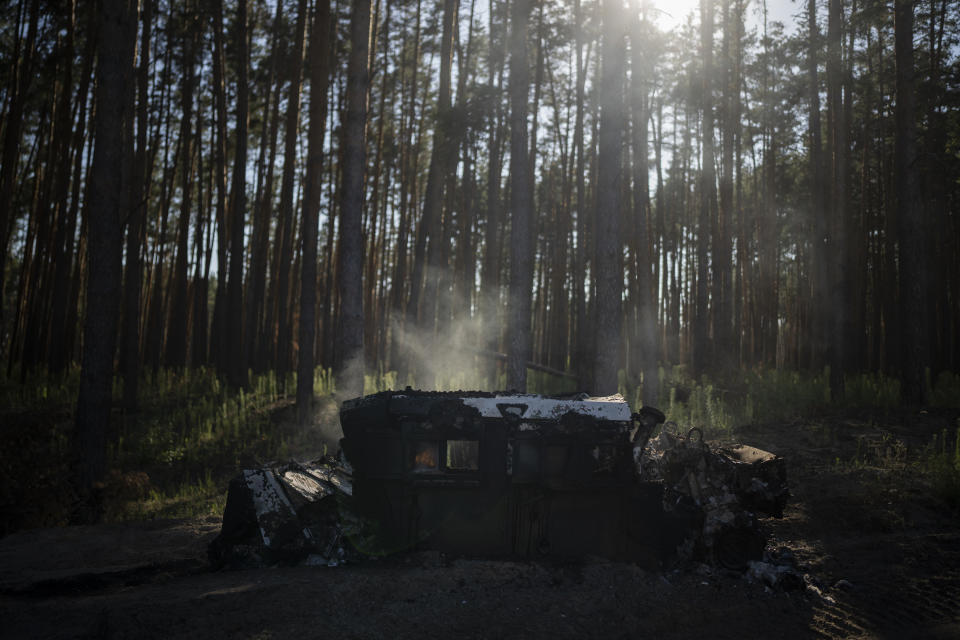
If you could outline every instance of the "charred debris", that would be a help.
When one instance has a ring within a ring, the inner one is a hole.
[[[689,559],[743,572],[763,560],[766,541],[759,518],[781,516],[789,495],[783,458],[747,445],[714,448],[705,443],[699,428],[682,435],[664,424],[664,414],[650,407],[633,414],[622,397],[556,396],[475,392],[427,392],[408,389],[345,401],[339,414],[344,435],[338,456],[244,470],[231,481],[220,534],[209,547],[210,557],[216,566],[256,566],[281,563],[333,565],[417,549],[452,555],[525,558],[601,556],[658,569]]]

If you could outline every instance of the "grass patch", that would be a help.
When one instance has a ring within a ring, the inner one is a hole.
[[[880,373],[851,374],[845,377],[845,393],[842,399],[831,398],[829,367],[817,373],[762,369],[732,372],[719,379],[704,376],[695,380],[683,365],[668,369],[660,368],[658,408],[683,429],[699,426],[708,437],[721,437],[744,425],[767,422],[782,422],[844,410],[866,409],[888,411],[895,409],[901,402],[900,381]],[[960,408],[960,375],[942,372],[929,390],[930,407]],[[635,408],[640,406],[641,388],[625,388],[621,376],[621,391],[632,403]]]
[[[948,408],[960,408],[960,374],[947,371],[940,373],[931,387],[929,395],[930,405],[935,407]],[[928,371],[928,384],[930,375]]]
[[[955,509],[960,508],[960,420],[958,420],[958,426],[952,437],[947,429],[942,430],[940,434],[935,434],[925,457],[923,466],[930,478],[937,495]]]
[[[317,370],[313,384],[319,392],[313,425],[304,429],[297,424],[294,402],[284,391],[296,389],[295,375],[280,381],[274,373],[251,377],[250,390],[231,390],[209,369],[192,370],[147,372],[141,382],[140,410],[135,415],[115,409],[107,431],[107,475],[100,490],[103,514],[107,521],[191,516],[222,512],[227,484],[237,470],[295,456],[310,457],[320,455],[340,436],[330,371]],[[79,372],[75,367],[58,381],[46,381],[41,373],[28,377],[24,385],[18,380],[0,379],[0,395],[6,403],[0,413],[0,500],[5,506],[0,517],[0,535],[19,529],[66,524],[77,498],[70,475],[73,461],[73,412],[79,385]],[[122,388],[119,379],[114,384],[115,406],[119,406]]]

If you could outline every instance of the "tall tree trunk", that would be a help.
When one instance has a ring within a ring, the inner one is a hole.
[[[46,342],[47,348],[46,360],[51,373],[56,374],[63,372],[70,360],[64,342],[66,332],[65,321],[68,314],[67,305],[69,298],[70,280],[69,275],[73,265],[73,247],[77,224],[76,210],[68,204],[73,155],[82,155],[84,123],[88,88],[94,52],[95,38],[90,38],[84,54],[83,79],[77,97],[78,121],[71,120],[72,76],[74,72],[75,7],[73,2],[67,2],[68,18],[62,57],[63,73],[61,84],[61,104],[57,107],[58,133],[58,147],[56,153],[55,203],[57,220],[52,262],[47,274],[51,278],[50,313]]]
[[[370,310],[365,316],[364,338],[366,366],[374,369],[381,360],[382,345],[380,338],[388,311],[378,300],[380,266],[386,262],[387,247],[385,234],[387,221],[391,217],[387,202],[390,183],[390,159],[385,157],[389,151],[385,149],[386,112],[392,99],[392,74],[388,73],[390,49],[390,33],[392,18],[392,4],[388,3],[381,28],[383,42],[380,73],[380,91],[374,140],[376,151],[371,169],[372,183],[370,201],[371,205],[366,212],[367,221],[364,282],[366,282],[364,308]],[[375,59],[375,52],[371,51],[370,57],[371,65]],[[372,69],[371,84],[375,74]]]
[[[601,4],[603,32],[601,38],[600,117],[596,225],[596,341],[594,367],[594,393],[612,394],[617,392],[622,350],[621,329],[622,261],[621,206],[622,141],[625,128],[625,110],[623,88],[625,73],[625,21],[618,0],[604,0]]]
[[[695,309],[693,332],[693,369],[698,373],[704,373],[711,361],[710,344],[710,310],[708,304],[708,251],[716,203],[716,184],[714,166],[714,122],[712,86],[713,64],[713,41],[714,23],[713,0],[701,0],[701,53],[703,64],[701,91],[702,107],[702,129],[700,201],[697,229],[697,267]]]
[[[639,349],[631,349],[631,353],[637,353],[638,362],[629,362],[636,373],[643,372],[642,399],[644,405],[656,404],[658,392],[658,380],[656,326],[657,296],[655,292],[654,261],[651,254],[651,233],[653,229],[651,222],[649,191],[649,163],[648,126],[650,118],[650,99],[648,85],[651,81],[652,69],[646,58],[651,54],[645,49],[650,25],[645,15],[633,26],[631,48],[631,93],[633,122],[631,143],[633,148],[633,229],[631,235],[636,239],[633,260],[636,273],[636,289],[632,294],[634,308],[631,313],[636,316],[636,335],[631,335],[630,340],[638,345]]]
[[[158,209],[158,224],[159,232],[155,245],[155,255],[151,278],[150,296],[144,353],[146,362],[151,366],[154,372],[159,368],[161,361],[164,327],[164,272],[166,249],[166,240],[169,211],[171,205],[172,177],[175,168],[169,161],[171,126],[171,111],[168,106],[165,118],[163,170],[160,182],[161,187],[160,202]],[[180,144],[178,140],[173,151],[174,160],[178,155]],[[169,65],[169,54],[165,61]],[[172,37],[168,35],[168,43]]]
[[[574,27],[576,42],[576,83],[574,139],[574,164],[576,192],[576,245],[573,274],[574,314],[573,347],[574,355],[573,359],[580,389],[588,389],[592,387],[592,371],[590,354],[592,329],[588,325],[588,313],[585,289],[586,269],[589,253],[587,244],[588,216],[586,209],[586,165],[584,143],[584,115],[586,104],[585,89],[587,64],[584,59],[583,50],[584,31],[581,0],[574,0]]]
[[[227,281],[227,299],[226,330],[227,378],[230,384],[236,387],[242,387],[248,385],[243,328],[243,269],[244,231],[246,207],[246,185],[247,145],[249,110],[248,101],[248,75],[249,51],[247,29],[247,0],[238,0],[236,29],[238,66],[236,109],[236,143],[229,211],[229,271]],[[246,339],[253,339],[249,334]]]
[[[843,107],[842,35],[843,31],[843,0],[829,0],[828,26],[827,75],[828,126],[830,133],[830,164],[831,174],[830,233],[826,252],[831,258],[828,263],[828,282],[832,283],[830,310],[832,317],[828,355],[831,370],[830,383],[833,400],[841,399],[844,393],[844,335],[847,288],[846,283],[845,265],[841,248],[845,246],[845,238],[847,207],[846,172],[848,148],[846,119]]]
[[[64,306],[66,314],[62,327],[63,362],[64,366],[77,360],[75,346],[79,323],[79,304],[82,275],[85,271],[84,259],[85,241],[87,230],[80,197],[82,185],[86,184],[91,162],[89,155],[85,158],[82,152],[86,135],[91,138],[95,130],[94,117],[87,117],[87,111],[93,111],[93,100],[86,97],[91,93],[95,47],[95,38],[90,38],[92,44],[88,45],[88,54],[81,93],[80,113],[77,119],[77,128],[75,132],[73,176],[68,217],[72,226],[68,234],[72,238],[73,231],[79,226],[79,237],[66,278],[69,280]],[[90,24],[94,23],[95,12],[90,11]]]
[[[529,70],[527,36],[532,0],[514,0],[511,7],[510,56],[510,127],[511,131],[510,186],[511,236],[510,247],[510,273],[508,311],[507,389],[525,392],[527,387],[526,365],[530,354],[531,293],[533,264],[533,248],[531,237],[533,206],[531,187],[527,122],[529,87]]]
[[[280,26],[283,14],[283,4],[278,1],[272,27],[270,66],[271,72],[265,102],[265,122],[270,123],[263,127],[257,165],[257,182],[252,218],[252,230],[249,250],[250,260],[247,275],[244,327],[247,335],[244,343],[246,362],[258,374],[267,368],[273,336],[265,327],[265,309],[267,269],[270,239],[270,212],[272,205],[274,176],[280,115],[279,106],[284,74],[280,72],[281,67]]]
[[[297,396],[297,408],[298,422],[302,425],[310,424],[312,418],[313,380],[315,361],[317,279],[317,252],[319,213],[322,196],[323,156],[323,145],[327,112],[327,94],[330,71],[329,49],[327,37],[330,29],[330,0],[317,0],[315,4],[308,59],[308,73],[310,85],[309,124],[305,191],[303,201],[302,261]]]
[[[293,211],[294,201],[293,184],[296,165],[296,150],[299,126],[300,98],[307,6],[307,0],[299,0],[293,47],[288,67],[290,76],[284,139],[284,164],[281,182],[280,217],[278,233],[279,241],[274,247],[278,252],[276,259],[278,268],[275,286],[278,323],[275,366],[281,380],[292,367],[292,318],[289,313],[291,260],[293,253],[294,221]]]
[[[442,270],[447,267],[442,264],[443,222],[443,189],[455,159],[456,143],[452,140],[454,133],[451,128],[452,63],[454,26],[457,22],[458,0],[444,0],[443,24],[441,38],[439,83],[437,97],[437,114],[420,226],[425,233],[426,253],[415,251],[411,296],[408,311],[408,326],[413,326],[412,320],[416,318],[422,339],[434,335],[436,329],[438,281]],[[421,385],[426,363],[414,362],[412,369],[414,377]],[[422,278],[423,284],[422,291],[419,284]],[[418,247],[421,240],[418,234]]]
[[[912,0],[896,0],[895,7],[896,107],[895,167],[896,213],[899,240],[900,288],[901,308],[910,310],[902,320],[903,369],[901,374],[904,400],[916,406],[926,401],[925,371],[929,363],[929,353],[925,314],[927,289],[926,276],[926,214],[919,192],[919,160],[917,149],[913,38],[914,9]]]
[[[210,358],[218,371],[225,372],[227,354],[230,350],[227,344],[225,331],[226,297],[225,267],[228,263],[227,250],[228,243],[226,217],[227,189],[227,162],[226,158],[227,118],[225,77],[226,69],[224,38],[223,0],[217,0],[212,8],[214,50],[212,63],[213,69],[213,86],[216,134],[213,151],[214,175],[214,187],[216,191],[215,217],[217,225],[217,254],[218,274],[211,331]]]
[[[89,266],[87,283],[83,354],[75,423],[78,457],[76,470],[77,484],[86,502],[75,516],[80,522],[99,518],[95,499],[91,499],[94,485],[104,477],[106,469],[106,431],[110,422],[113,369],[122,274],[121,263],[124,223],[129,207],[129,169],[132,163],[132,139],[127,135],[130,130],[133,83],[133,56],[136,33],[136,8],[132,0],[102,0],[99,11],[96,107],[96,129],[93,165],[88,197],[90,232],[87,249]]]
[[[353,4],[350,23],[350,37],[351,49],[348,60],[347,83],[347,105],[343,131],[343,147],[341,194],[341,217],[339,229],[338,285],[340,300],[340,313],[338,319],[338,341],[341,351],[337,369],[338,393],[343,399],[362,395],[364,380],[363,319],[363,285],[362,281],[363,257],[362,218],[364,204],[365,136],[367,113],[367,93],[369,85],[368,51],[371,25],[371,0],[359,0]]]
[[[735,96],[739,91],[739,78],[734,65],[735,52],[739,45],[738,35],[740,18],[733,6],[733,0],[723,0],[723,88],[722,109],[723,119],[719,205],[713,246],[714,266],[714,364],[724,370],[733,369],[737,364],[733,336],[733,299],[732,244],[731,240],[734,217],[734,142],[739,124],[739,114],[734,107]]]
[[[123,376],[123,405],[127,410],[135,411],[137,406],[140,360],[140,304],[142,281],[141,239],[149,194],[150,177],[147,172],[148,88],[153,10],[153,0],[142,0],[140,59],[137,74],[137,100],[136,111],[137,133],[131,193],[135,196],[127,236],[121,364]]]
[[[499,234],[501,222],[502,125],[502,101],[497,99],[490,118],[490,130],[488,134],[487,217],[484,238],[484,251],[481,272],[481,291],[480,298],[485,348],[489,351],[497,352],[499,348],[500,328],[499,316],[500,310],[501,243]],[[489,21],[490,45],[489,86],[497,86],[502,92],[504,59],[502,48],[496,45],[504,40],[505,20],[498,25],[499,39],[495,40],[494,6],[491,1]],[[493,390],[497,384],[497,359],[487,358],[484,376]]]
[[[194,153],[192,126],[196,80],[196,60],[199,53],[200,35],[199,25],[194,22],[191,15],[195,5],[187,13],[186,32],[184,36],[182,69],[183,79],[181,90],[181,120],[179,137],[180,155],[179,161],[181,190],[180,211],[177,226],[176,255],[172,277],[168,321],[168,331],[165,349],[165,362],[169,367],[182,368],[187,364],[188,338],[188,253],[189,225],[192,208]]]
[[[820,37],[817,25],[816,0],[808,0],[808,40],[807,71],[809,108],[808,123],[809,135],[810,211],[812,232],[810,261],[813,274],[811,305],[810,368],[818,372],[826,363],[826,345],[829,338],[829,320],[828,307],[824,303],[829,292],[829,283],[827,279],[827,264],[830,258],[826,250],[826,240],[829,234],[826,207],[824,200],[824,184],[821,133],[820,94],[818,75],[818,61],[820,46]]]
[[[191,310],[190,319],[190,367],[199,368],[206,364],[208,351],[207,330],[208,301],[207,296],[207,285],[203,273],[205,245],[204,231],[208,221],[205,208],[204,179],[204,162],[202,153],[198,153],[197,168],[197,215],[193,234],[194,250],[193,274],[190,289]],[[203,149],[203,135],[204,123],[202,110],[198,110],[195,137],[197,150]]]

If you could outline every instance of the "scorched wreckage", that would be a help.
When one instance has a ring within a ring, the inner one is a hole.
[[[691,557],[738,570],[762,556],[765,543],[758,524],[759,515],[780,517],[788,495],[783,459],[750,446],[712,449],[695,429],[684,436],[662,426],[664,415],[651,407],[634,414],[620,395],[596,399],[583,394],[560,396],[475,392],[429,392],[409,390],[384,392],[344,402],[339,416],[344,434],[340,455],[306,463],[295,462],[242,472],[231,482],[221,533],[209,549],[216,564],[243,565],[285,562],[329,564],[415,549],[429,549],[448,554],[496,557],[578,556],[593,555],[639,563],[652,568]]]

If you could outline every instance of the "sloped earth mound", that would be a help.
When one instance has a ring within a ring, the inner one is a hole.
[[[323,637],[441,637],[452,634],[461,638],[539,637],[774,638],[960,638],[960,515],[935,494],[921,470],[924,449],[944,427],[954,431],[958,413],[920,414],[855,415],[745,428],[735,438],[786,457],[793,496],[782,520],[764,521],[772,550],[794,558],[807,577],[805,586],[791,591],[772,590],[757,580],[700,565],[679,567],[660,573],[590,557],[575,563],[533,563],[452,558],[424,552],[339,567],[289,567],[236,571],[211,571],[205,550],[221,526],[218,518],[23,531],[0,540],[0,637],[89,638],[159,637],[248,638]]]

